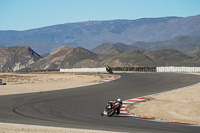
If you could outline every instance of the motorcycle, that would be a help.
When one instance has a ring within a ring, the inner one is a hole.
[[[111,74],[113,74],[113,72],[111,68],[106,68],[106,71]]]
[[[109,101],[106,106],[104,110],[101,114],[101,116],[105,115],[109,117],[113,116],[114,114],[118,114],[119,116],[120,112],[120,110],[121,106],[120,103],[113,101]]]

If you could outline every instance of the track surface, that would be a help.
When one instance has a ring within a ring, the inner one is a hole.
[[[149,74],[145,73],[135,73],[133,74],[119,74],[121,78],[117,80],[111,82],[95,85],[64,90],[47,92],[40,93],[24,94],[16,95],[0,96],[0,122],[19,123],[39,125],[55,126],[64,127],[81,128],[116,131],[133,132],[145,133],[148,132],[158,133],[162,132],[168,132],[172,133],[176,132],[187,133],[200,133],[200,127],[196,127],[172,124],[168,123],[163,123],[148,121],[125,117],[112,117],[100,116],[100,112],[104,109],[105,105],[108,100],[116,99],[119,97],[123,100],[170,90],[186,86],[200,82],[200,76],[196,75],[191,75],[167,73],[153,73]]]

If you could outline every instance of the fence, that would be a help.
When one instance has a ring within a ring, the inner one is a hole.
[[[115,71],[130,71],[143,72],[156,72],[156,67],[112,67],[112,70]]]
[[[156,72],[192,72],[190,73],[198,72],[196,73],[200,72],[200,67],[175,67],[172,66],[168,67],[156,67]]]
[[[156,67],[112,67],[111,69],[114,71],[130,71],[145,72],[156,72]],[[106,72],[106,68],[104,67],[102,68],[80,68],[64,69],[60,69],[60,72]]]
[[[103,68],[79,68],[65,69],[60,69],[60,72],[106,72],[106,67],[101,67]]]
[[[144,72],[189,72],[193,73],[195,72],[199,73],[200,71],[200,67],[178,67],[170,66],[168,67],[112,67],[112,70],[115,71],[127,71]],[[106,68],[104,67],[100,68],[80,68],[64,69],[60,69],[60,72],[106,72]]]

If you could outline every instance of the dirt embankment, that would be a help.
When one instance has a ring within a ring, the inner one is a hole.
[[[195,84],[197,85],[187,87],[180,89],[167,92],[148,97],[146,98],[150,99],[145,102],[141,102],[134,104],[128,106],[127,109],[128,112],[135,115],[144,117],[170,121],[171,122],[189,123],[194,124],[200,124],[200,84]]]

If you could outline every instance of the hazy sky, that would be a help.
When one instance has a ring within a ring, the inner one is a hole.
[[[200,0],[0,0],[0,30],[24,30],[43,27],[53,25],[66,23],[73,22],[87,21],[96,19],[97,20],[127,19],[150,18],[154,17],[177,16],[183,17],[192,16],[200,14]]]

